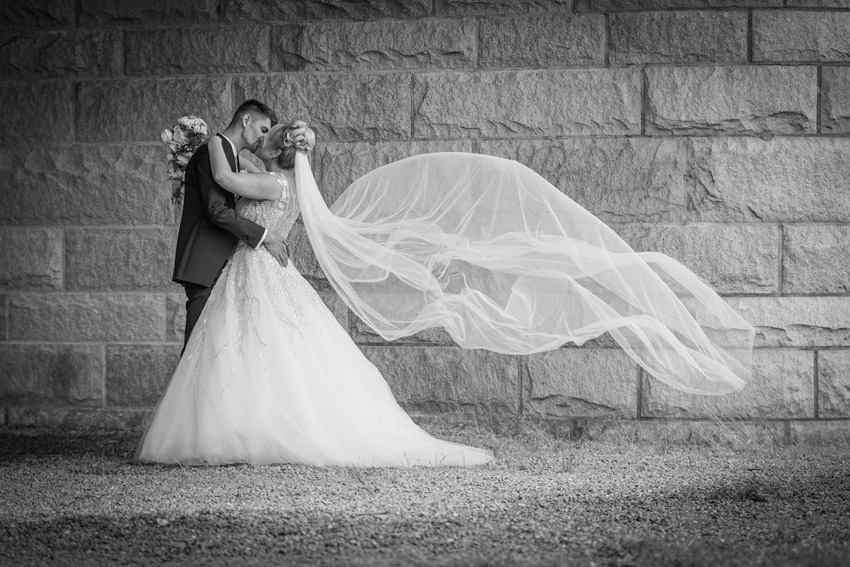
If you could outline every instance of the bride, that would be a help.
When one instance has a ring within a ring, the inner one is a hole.
[[[367,360],[317,294],[290,262],[284,268],[263,248],[253,249],[241,241],[220,275],[168,387],[154,413],[136,453],[136,461],[191,465],[296,463],[314,465],[369,466],[433,466],[485,464],[493,460],[492,452],[436,439],[418,427],[400,407],[378,369]],[[267,174],[232,173],[219,142],[210,145],[213,172],[219,185],[243,197],[237,204],[241,216],[286,236],[300,212],[293,169],[296,155],[313,151],[315,135],[303,122],[273,126],[257,154],[264,161]]]
[[[258,153],[266,166],[266,174],[232,173],[218,142],[211,141],[211,163],[220,186],[244,197],[238,204],[240,215],[286,235],[300,212],[314,253],[329,282],[351,310],[387,341],[442,326],[459,346],[515,354],[543,352],[570,342],[578,344],[607,333],[651,376],[685,392],[715,395],[740,390],[750,376],[754,330],[701,279],[675,260],[660,253],[636,253],[608,227],[532,171],[516,162],[478,154],[447,153],[416,156],[373,170],[350,185],[329,210],[322,200],[307,158],[315,143],[314,133],[302,121],[271,129]],[[290,264],[283,268],[266,251],[240,244],[222,272],[164,396],[157,407],[137,452],[138,461],[187,464],[270,463],[359,466],[476,465],[493,461],[492,452],[437,440],[416,426],[400,408],[378,370],[368,362],[309,285]]]

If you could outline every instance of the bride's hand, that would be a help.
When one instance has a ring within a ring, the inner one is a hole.
[[[283,267],[287,267],[289,259],[288,247],[284,239],[274,233],[269,232],[266,237],[263,244],[272,255]]]

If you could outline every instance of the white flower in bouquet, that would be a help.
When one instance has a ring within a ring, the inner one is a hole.
[[[171,128],[165,128],[161,133],[161,140],[168,148],[167,158],[169,166],[168,178],[171,182],[172,188],[171,201],[176,204],[182,202],[185,184],[184,179],[186,167],[192,155],[209,137],[209,130],[204,120],[195,116],[187,115],[178,119],[176,124]]]

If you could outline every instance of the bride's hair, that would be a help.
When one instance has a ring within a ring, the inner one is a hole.
[[[268,135],[270,139],[272,149],[277,149],[281,150],[280,155],[274,159],[275,164],[280,168],[286,170],[293,169],[296,152],[300,151],[306,153],[312,151],[315,145],[315,133],[304,121],[296,120],[285,126],[273,129]]]

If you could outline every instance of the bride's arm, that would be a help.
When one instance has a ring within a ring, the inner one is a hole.
[[[273,176],[267,174],[237,173],[232,171],[225,155],[220,137],[214,136],[208,141],[211,167],[215,182],[229,192],[248,198],[258,200],[279,200],[282,196],[282,188]]]

